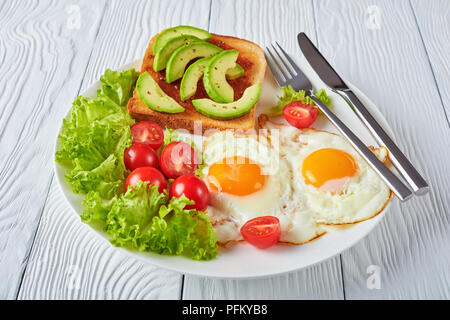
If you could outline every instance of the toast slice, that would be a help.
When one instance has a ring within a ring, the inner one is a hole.
[[[168,128],[177,129],[181,128],[186,129],[192,133],[200,134],[198,124],[201,123],[202,132],[213,129],[224,130],[228,129],[243,130],[255,129],[255,105],[248,114],[242,116],[231,120],[217,120],[209,118],[196,111],[192,104],[192,99],[209,98],[200,79],[196,94],[191,98],[184,102],[180,98],[179,90],[181,79],[169,84],[165,80],[165,71],[155,72],[153,69],[153,64],[154,56],[152,50],[155,35],[150,41],[146,50],[141,67],[141,73],[147,71],[155,80],[164,92],[176,100],[179,104],[185,108],[185,112],[173,114],[158,112],[151,109],[138,97],[136,90],[134,90],[133,96],[128,103],[128,110],[131,116],[139,121],[147,120],[155,122],[163,128]],[[213,34],[209,42],[225,50],[234,49],[239,50],[239,56],[236,62],[244,68],[245,72],[243,77],[233,80],[229,80],[229,84],[233,87],[234,91],[235,100],[239,99],[242,95],[246,88],[254,84],[263,82],[266,66],[266,62],[262,48],[253,42],[229,36],[225,36]]]

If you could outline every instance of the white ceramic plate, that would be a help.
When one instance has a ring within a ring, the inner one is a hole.
[[[145,253],[132,251],[121,248],[116,248],[128,256],[144,262],[178,272],[202,276],[220,278],[250,278],[271,276],[301,269],[323,261],[340,253],[355,244],[365,236],[380,222],[387,210],[389,204],[382,213],[371,219],[346,228],[338,228],[307,244],[296,246],[279,245],[265,250],[260,250],[250,245],[243,243],[238,244],[229,249],[219,249],[219,254],[217,258],[211,261],[195,261],[185,257],[160,255],[153,253]],[[367,144],[377,145],[369,133],[350,108],[342,99],[332,92],[327,92],[332,99],[333,111]],[[261,97],[257,109],[258,115],[261,111],[274,105],[280,92],[268,67],[262,89]],[[57,180],[67,201],[77,214],[82,214],[81,200],[84,196],[73,194],[64,177],[66,169],[55,162],[55,168]],[[358,96],[388,133],[393,137],[392,131],[384,118],[373,103],[355,87],[350,87]],[[300,67],[311,81],[315,89],[325,88],[324,84],[315,73],[305,59],[301,57],[296,59]],[[318,129],[337,132],[325,117],[319,117],[313,126]],[[89,97],[94,97],[100,82],[95,83],[82,94]],[[133,67],[139,71],[141,61],[135,61],[120,68],[122,71]],[[92,229],[109,245],[106,234],[102,232]]]

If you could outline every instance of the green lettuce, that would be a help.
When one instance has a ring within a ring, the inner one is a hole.
[[[194,203],[183,195],[181,198],[172,198],[167,205],[163,205],[160,209],[159,216],[155,216],[148,232],[149,240],[149,250],[157,252],[161,254],[184,254],[196,260],[209,260],[214,258],[217,254],[217,240],[211,223],[206,213],[194,210],[184,210],[185,205]]]
[[[122,107],[126,106],[130,97],[131,97],[135,86],[136,81],[139,75],[139,73],[132,68],[128,70],[120,72],[107,69],[102,77],[101,75],[100,81],[102,84],[101,88],[97,90],[97,95],[99,98]]]
[[[74,102],[68,117],[64,120],[59,139],[58,150],[55,155],[56,161],[69,166],[65,176],[75,193],[84,193],[82,221],[105,231],[109,236],[112,244],[141,251],[149,251],[171,255],[185,255],[198,260],[206,260],[214,258],[217,254],[216,238],[212,226],[206,213],[193,210],[184,210],[185,205],[194,203],[184,196],[168,200],[167,192],[159,193],[156,186],[148,186],[148,182],[141,182],[134,188],[124,193],[124,181],[128,173],[124,165],[123,157],[124,151],[132,142],[130,127],[134,122],[127,110],[126,105],[133,91],[138,74],[133,68],[122,72],[107,70],[101,78],[101,85],[95,98],[78,97]],[[178,139],[176,130],[165,130],[165,145]]]
[[[132,93],[138,74],[133,68],[122,72],[107,70],[101,78],[101,87],[97,90],[97,98],[87,98],[80,95],[74,102],[68,117],[63,120],[63,124],[59,138],[59,148],[55,155],[55,161],[72,167],[65,176],[75,193],[87,193],[91,191],[97,191],[102,198],[110,199],[122,191],[127,172],[123,162],[123,155],[124,149],[131,145],[132,141],[130,127],[134,122],[128,113],[126,107],[127,102]]]
[[[174,129],[166,128],[164,131],[164,137],[163,148],[172,142],[177,141],[179,135],[175,128]]]
[[[165,128],[164,133],[164,140],[163,147],[167,146],[169,143],[174,142],[180,142],[182,141],[188,144],[198,153],[199,153],[199,151],[196,146],[193,140],[186,136],[182,137],[179,134],[176,129]]]
[[[280,88],[283,90],[283,95],[278,97],[277,105],[268,110],[267,115],[272,117],[282,115],[283,108],[288,104],[294,101],[300,101],[305,104],[309,104],[310,105],[315,106],[314,101],[309,97],[305,95],[305,91],[303,90],[295,91],[290,85],[287,87],[284,86]],[[330,106],[331,102],[330,98],[329,98],[324,89],[321,89],[315,93],[315,96],[327,106]]]
[[[160,254],[175,255],[185,255],[197,260],[208,260],[214,258],[217,254],[216,238],[210,221],[205,213],[194,210],[184,210],[185,205],[194,203],[185,197],[173,198],[167,203],[167,193],[159,193],[157,186],[148,186],[148,182],[140,182],[135,188],[109,201],[103,201],[98,192],[90,192],[83,202],[85,209],[82,216],[82,220],[87,223],[103,225],[106,232],[111,236],[110,240],[113,245],[131,248],[140,251],[152,251]]]

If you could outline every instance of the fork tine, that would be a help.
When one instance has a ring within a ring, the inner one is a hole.
[[[296,77],[295,76],[295,75],[291,70],[288,65],[278,51],[273,44],[271,46],[278,56],[281,62],[285,68],[288,73],[290,74],[290,78]]]
[[[284,71],[272,52],[269,47],[266,47],[266,50],[272,61],[271,65],[272,67],[271,68],[276,71],[277,76],[278,74],[278,78],[277,80],[279,83],[281,85],[286,84],[285,83],[289,77],[287,77]]]
[[[300,74],[301,72],[300,68],[297,65],[284,50],[278,43],[279,42],[275,42],[280,50],[281,50],[284,55],[289,62],[291,66],[297,74]]]
[[[267,53],[268,51],[268,55],[265,53],[264,53],[268,64],[279,86],[283,86],[285,83],[285,79],[287,79],[287,78],[283,73],[283,72],[278,63],[271,52],[267,46],[266,48]],[[272,63],[268,57],[269,54],[271,58],[271,60],[274,62]],[[274,63],[276,64],[277,68],[275,67]],[[283,76],[284,78],[284,79],[282,78]]]

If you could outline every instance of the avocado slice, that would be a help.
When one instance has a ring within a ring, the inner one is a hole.
[[[173,52],[178,48],[184,45],[186,45],[195,41],[201,41],[200,39],[194,36],[188,35],[181,35],[183,36],[176,37],[169,40],[165,43],[155,55],[153,63],[153,69],[157,72],[165,69],[168,61]]]
[[[183,35],[191,35],[196,37],[202,40],[208,40],[211,38],[211,34],[208,31],[193,27],[189,26],[180,25],[180,26],[169,28],[163,31],[155,38],[153,46],[153,54],[155,55],[163,47],[166,42],[172,38],[177,37]]]
[[[236,50],[226,50],[215,56],[210,60],[205,69],[205,73],[203,78],[205,90],[212,100],[221,103],[231,103],[234,99],[234,90],[227,82],[225,74],[228,69],[235,66],[237,58],[240,53]]]
[[[209,99],[197,99],[192,101],[193,105],[198,112],[206,116],[214,119],[223,120],[228,120],[236,118],[244,115],[248,113],[258,100],[260,95],[261,89],[261,85],[262,84],[258,83],[247,88],[244,92],[242,97],[238,100],[227,104],[217,103]]]
[[[184,111],[185,109],[163,91],[157,83],[147,72],[143,72],[140,76],[137,81],[136,86],[137,93],[139,98],[151,109],[155,111],[169,113],[179,113]]]
[[[236,63],[235,67],[231,68],[226,71],[226,79],[231,80],[233,80],[241,77],[244,76],[245,71],[243,67]]]
[[[222,51],[222,49],[208,42],[202,41],[198,42],[195,42],[181,47],[175,50],[169,59],[167,63],[166,70],[166,82],[170,83],[182,77],[185,71],[186,65],[192,60],[196,58],[213,56]]]
[[[212,57],[206,57],[198,60],[189,66],[185,72],[182,79],[180,86],[180,97],[183,102],[190,98],[196,93],[197,89],[197,84],[200,79],[204,74],[206,66]],[[240,77],[244,75],[244,70],[239,64],[235,64],[233,68],[228,69],[226,72],[226,79],[232,80]]]

